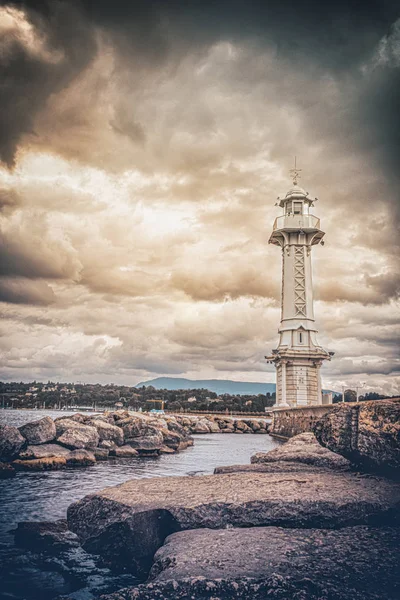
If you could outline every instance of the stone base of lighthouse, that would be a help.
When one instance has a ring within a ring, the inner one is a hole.
[[[291,407],[315,405],[321,404],[322,400],[322,395],[320,369],[322,362],[327,358],[327,354],[323,349],[308,353],[298,352],[292,349],[285,351],[281,351],[277,350],[272,357],[268,357],[275,363],[277,376],[276,397],[276,402],[275,407]]]

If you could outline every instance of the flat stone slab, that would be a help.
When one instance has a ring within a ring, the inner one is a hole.
[[[306,473],[317,473],[326,471],[326,468],[295,462],[283,461],[278,462],[245,464],[243,465],[232,465],[216,467],[214,470],[214,474],[218,474],[237,473],[241,472],[248,473],[289,473],[287,472],[297,473],[301,472]]]
[[[273,527],[215,530],[206,529],[181,532],[170,535],[155,556],[148,583],[134,588],[122,590],[103,598],[123,600],[172,600],[193,598],[200,599],[224,599],[243,598],[255,600],[269,598],[315,600],[395,600],[398,596],[400,582],[399,561],[397,552],[400,542],[400,530],[396,528],[373,528],[358,526],[338,530],[314,529],[286,529]]]
[[[251,463],[269,463],[279,461],[285,461],[302,463],[328,469],[341,470],[345,470],[350,469],[350,462],[342,456],[320,445],[314,434],[310,432],[306,432],[293,437],[284,444],[266,453],[257,453],[251,457]]]
[[[330,471],[319,473],[238,473],[192,477],[172,477],[132,480],[118,486],[105,489],[70,506],[68,510],[68,527],[78,535],[86,550],[103,556],[111,563],[124,565],[142,575],[148,570],[153,556],[168,535],[176,531],[201,528],[250,527],[266,525],[278,525],[288,527],[307,527],[332,528],[358,524],[392,524],[398,514],[397,508],[400,503],[400,483],[369,476]]]

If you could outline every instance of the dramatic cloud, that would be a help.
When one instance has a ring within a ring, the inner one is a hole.
[[[398,392],[399,237],[400,143],[400,10],[396,2],[334,3],[244,2],[113,1],[60,1],[40,3],[33,1],[4,3],[0,10],[0,103],[0,300],[2,304],[1,377],[9,379],[54,379],[133,383],[158,374],[273,381],[274,373],[262,357],[276,345],[280,295],[281,257],[277,248],[267,244],[274,218],[279,214],[275,198],[288,190],[288,173],[296,153],[303,169],[303,186],[319,198],[315,210],[326,233],[326,246],[313,249],[316,312],[322,344],[337,354],[323,370],[325,388],[366,382],[366,389]]]

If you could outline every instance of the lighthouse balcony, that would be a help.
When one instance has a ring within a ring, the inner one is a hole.
[[[320,219],[313,215],[305,215],[290,214],[286,215],[283,215],[276,218],[273,227],[273,231],[282,230],[294,231],[301,230],[308,232],[318,230],[320,229]]]

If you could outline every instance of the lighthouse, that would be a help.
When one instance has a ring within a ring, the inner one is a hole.
[[[275,364],[277,377],[276,390],[276,407],[295,407],[322,404],[322,394],[320,369],[324,360],[330,360],[332,354],[323,349],[318,342],[314,314],[311,254],[313,245],[323,244],[324,233],[320,228],[320,219],[311,213],[317,198],[311,199],[308,193],[297,184],[301,171],[295,167],[291,170],[293,185],[284,198],[278,198],[277,204],[283,211],[275,220],[269,242],[282,248],[282,275],[281,316],[278,347],[267,358],[269,362]]]

